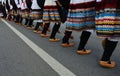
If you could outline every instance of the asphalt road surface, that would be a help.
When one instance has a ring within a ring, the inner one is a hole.
[[[92,53],[89,55],[79,55],[76,53],[79,42],[79,38],[81,34],[81,32],[74,31],[72,35],[74,36],[74,39],[70,39],[70,42],[75,42],[75,45],[76,46],[67,48],[61,47],[61,43],[62,41],[53,43],[49,42],[49,38],[41,38],[39,34],[33,33],[33,30],[30,30],[22,26],[11,21],[7,21],[2,19],[0,21],[0,76],[120,76],[120,43],[118,43],[118,45],[115,50],[115,51],[112,56],[111,60],[114,60],[117,64],[115,68],[110,69],[101,67],[99,64],[99,61],[102,55],[103,51],[101,44],[102,39],[101,38],[97,38],[95,32],[91,35],[91,37],[88,42],[86,48],[92,50]],[[62,39],[65,28],[65,26],[63,23],[60,28],[61,34],[57,34],[56,38],[57,37]],[[51,23],[51,29],[53,24],[54,23]],[[47,32],[50,33],[52,32]]]

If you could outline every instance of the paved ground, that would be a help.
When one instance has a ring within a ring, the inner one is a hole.
[[[85,56],[76,54],[76,50],[78,46],[79,42],[79,37],[81,33],[79,32],[73,32],[74,39],[69,41],[73,41],[75,42],[75,46],[74,47],[66,48],[61,47],[61,41],[57,43],[53,43],[49,42],[49,38],[43,38],[38,34],[32,32],[34,31],[28,29],[13,22],[7,21],[7,22],[19,31],[29,39],[42,49],[62,65],[66,68],[72,73],[77,76],[120,76],[120,50],[120,42],[118,45],[113,54],[112,59],[112,60],[116,61],[117,65],[115,68],[111,69],[104,68],[100,66],[99,65],[98,63],[100,59],[103,52],[103,50],[101,46],[101,41],[102,39],[96,37],[95,32],[92,35],[86,47],[87,49],[91,49],[92,51],[93,52],[89,55]],[[0,76],[57,76],[61,75],[58,73],[65,70],[59,70],[59,72],[55,71],[55,69],[51,67],[48,63],[35,52],[17,35],[2,21],[0,19]],[[63,24],[60,29],[62,33],[65,28],[65,27]],[[63,34],[57,34],[57,37],[62,38],[63,36]],[[69,76],[67,73],[66,75],[62,75],[65,76]],[[58,65],[57,63],[56,65]],[[52,27],[52,24],[51,25]]]

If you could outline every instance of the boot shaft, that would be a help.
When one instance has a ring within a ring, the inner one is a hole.
[[[62,40],[62,43],[66,43],[69,44],[69,38],[71,37],[72,31],[70,31],[66,30],[65,33],[65,35]]]
[[[51,38],[55,39],[56,34],[58,31],[60,27],[60,24],[56,24],[56,22],[53,27],[52,32],[50,38],[53,39]]]
[[[86,43],[87,43],[89,38],[90,38],[91,32],[85,31],[83,31],[80,37],[80,42],[78,48],[78,50],[82,50],[85,49]]]
[[[46,34],[48,29],[50,25],[50,23],[45,23],[42,31],[42,34]]]
[[[118,41],[111,41],[107,39],[106,38],[106,42],[103,55],[101,60],[104,61],[110,61],[110,57],[111,57],[117,45]]]

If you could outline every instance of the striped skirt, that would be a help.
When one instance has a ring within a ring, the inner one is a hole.
[[[19,14],[21,13],[20,9],[16,9],[18,10],[10,10],[10,14],[13,16],[21,15]]]
[[[13,16],[14,12],[13,10],[10,10],[9,14]]]
[[[25,9],[26,10],[21,10],[21,17],[24,19],[29,17],[29,12]]]
[[[56,6],[45,6],[44,8],[43,17],[43,21],[46,23],[48,23],[52,21],[53,22],[60,22],[61,20],[60,19],[60,15],[59,14]]]
[[[117,0],[113,0],[115,1],[111,2],[111,4],[106,4],[104,9],[102,9],[98,11],[97,10],[96,21],[96,31],[98,36],[101,37],[120,37],[120,8],[116,7],[118,6],[116,5],[117,3],[116,1],[116,4],[114,2]]]
[[[17,16],[17,11],[14,10],[13,12],[13,16]]]
[[[70,8],[68,13],[68,17],[66,23],[66,28],[72,30],[78,30],[78,31],[86,29],[93,29],[95,26],[95,3],[93,0],[92,2],[84,3],[74,4],[73,6],[71,3]]]
[[[29,15],[30,18],[35,20],[42,19],[43,13],[43,11],[41,10],[36,9],[32,10],[32,11]]]

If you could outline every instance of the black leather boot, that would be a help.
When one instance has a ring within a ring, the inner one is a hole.
[[[55,38],[56,34],[58,31],[60,27],[60,23],[58,24],[55,23],[55,25],[53,27],[51,35],[49,41],[53,42],[57,42],[61,40],[57,38]]]
[[[26,18],[25,20],[25,24],[23,25],[27,26],[27,25],[29,21],[30,20]]]
[[[46,34],[50,25],[50,23],[45,23],[41,34],[39,34],[43,37],[48,37],[49,35],[50,34]]]
[[[14,22],[19,23],[20,17],[20,15],[17,15],[16,17],[16,21]]]
[[[43,22],[37,22],[33,32],[38,33],[40,33],[39,27],[43,25]]]
[[[19,24],[20,23],[22,25],[23,18],[20,16]]]
[[[80,54],[84,55],[92,53],[91,52],[90,50],[86,50],[85,48],[86,44],[87,43],[89,38],[90,38],[91,32],[85,31],[83,31],[80,38],[80,43],[79,44],[77,53]]]
[[[115,62],[114,61],[110,61],[110,58],[112,55],[118,42],[119,41],[111,41],[107,39],[106,42],[104,49],[104,50],[100,63],[100,65],[104,67],[111,68],[115,67]]]
[[[62,46],[65,47],[69,47],[74,46],[74,43],[69,43],[69,38],[71,37],[72,31],[66,30],[65,33],[65,35],[62,40]]]
[[[29,22],[27,28],[30,29],[34,29],[32,27],[33,23],[33,19],[29,19]]]

